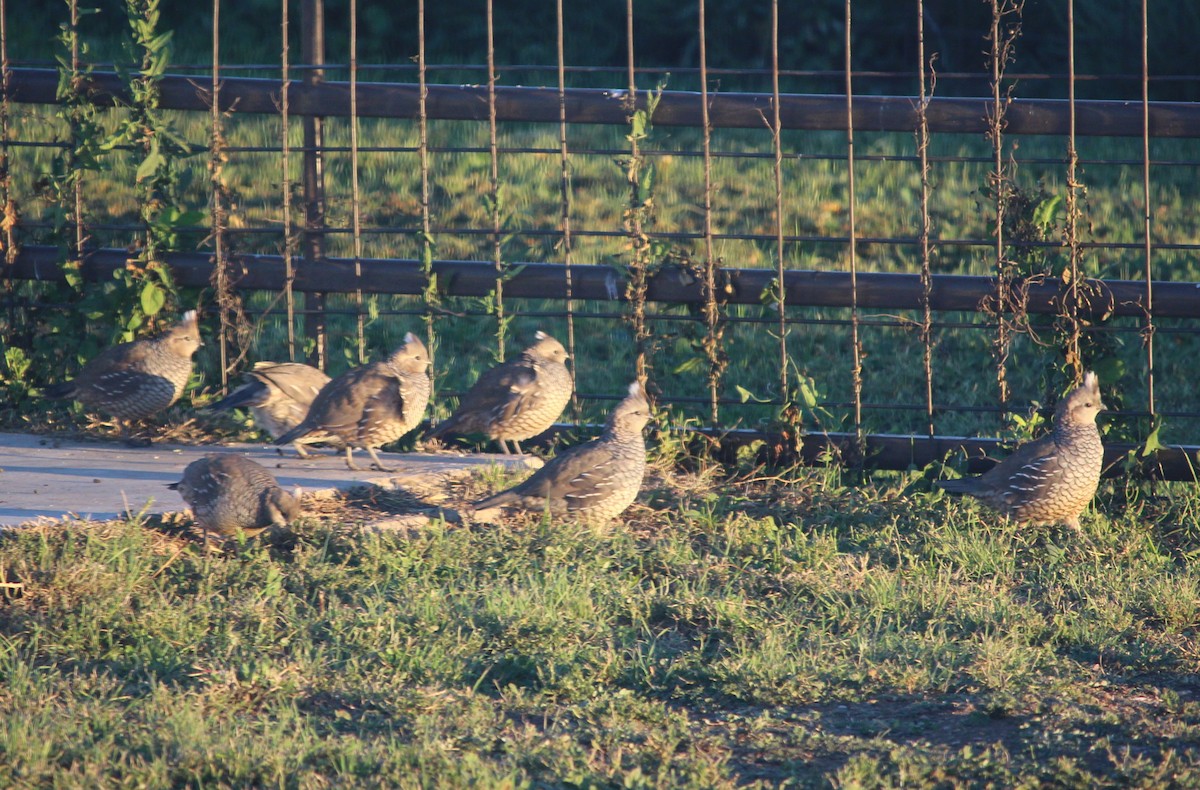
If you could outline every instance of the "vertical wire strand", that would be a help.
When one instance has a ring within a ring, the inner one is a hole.
[[[1068,48],[1068,113],[1069,129],[1067,159],[1066,240],[1068,246],[1070,279],[1069,288],[1069,307],[1065,312],[1069,331],[1067,357],[1074,367],[1074,382],[1080,382],[1083,373],[1080,352],[1080,326],[1077,315],[1079,303],[1079,268],[1081,253],[1078,237],[1078,190],[1080,186],[1077,176],[1078,154],[1076,144],[1075,49],[1074,0],[1067,0]]]
[[[719,311],[716,296],[716,278],[713,239],[711,128],[709,105],[706,41],[706,17],[705,0],[698,0],[698,47],[701,93],[702,143],[704,191],[703,198],[703,229],[705,254],[704,271],[704,311],[707,337],[705,346],[709,359],[710,369],[708,378],[710,421],[713,428],[719,425],[718,401],[720,376],[720,353],[717,323]]]
[[[556,0],[556,22],[559,107],[559,132],[561,171],[560,189],[561,193],[561,221],[566,298],[568,365],[573,381],[578,382],[574,313],[572,264],[573,260],[571,213],[571,166],[568,146],[565,83],[565,44],[563,0]],[[571,392],[572,413],[577,422],[581,417],[577,386]]]
[[[857,282],[855,185],[854,172],[854,140],[852,54],[851,38],[852,28],[852,0],[845,0],[845,70],[847,133],[847,167],[849,262],[851,293],[851,335],[853,359],[852,380],[855,435],[861,442],[863,432],[862,419],[862,369]]]
[[[503,362],[505,358],[505,318],[503,298],[503,280],[504,268],[502,256],[502,210],[500,189],[496,98],[495,94],[496,82],[494,26],[494,0],[487,0],[487,33],[488,103],[490,170],[490,183],[493,260],[496,272],[494,305],[497,321],[497,361]]]
[[[0,211],[2,215],[5,281],[5,296],[8,315],[7,333],[12,333],[18,324],[16,294],[16,288],[12,274],[12,265],[15,261],[17,253],[15,235],[17,216],[16,202],[12,193],[9,155],[11,69],[8,54],[7,0],[0,0]],[[0,334],[0,340],[4,340],[4,334]]]
[[[785,270],[784,216],[781,123],[779,72],[779,0],[772,0],[771,7],[772,110],[772,121],[775,191],[775,224],[777,268],[776,273],[777,282],[776,305],[778,316],[780,374],[780,401],[785,404],[789,401],[788,368],[789,364],[787,338]]]
[[[993,150],[993,172],[990,179],[993,191],[995,214],[994,232],[995,236],[995,267],[997,288],[996,373],[1001,420],[1009,400],[1009,390],[1007,376],[1007,361],[1011,340],[1005,314],[1009,301],[1009,269],[1006,264],[1004,252],[1005,239],[1004,226],[1007,201],[1007,188],[1003,158],[1003,120],[1006,108],[1001,95],[1001,85],[1004,68],[1004,57],[1000,26],[1003,11],[1001,3],[1005,0],[991,0],[992,17],[990,30],[992,107],[989,122],[989,134]]]
[[[645,234],[643,206],[639,203],[641,155],[639,138],[631,133],[627,137],[630,144],[627,180],[630,190],[629,205],[626,210],[624,225],[629,238],[630,249],[628,297],[631,304],[631,318],[634,329],[636,350],[635,355],[635,376],[644,386],[648,384],[648,358],[649,338],[645,317],[646,273],[645,259],[647,240]],[[626,0],[626,35],[628,92],[626,98],[627,117],[632,121],[637,110],[633,0]]]
[[[281,146],[281,177],[283,228],[283,255],[285,271],[286,328],[288,359],[292,362],[296,362],[295,305],[293,285],[295,277],[293,255],[294,246],[291,193],[290,163],[289,112],[290,68],[289,57],[289,0],[281,0],[281,83],[280,92]]]
[[[230,308],[227,302],[229,290],[226,247],[225,242],[225,208],[221,180],[222,158],[222,128],[219,102],[220,82],[220,51],[219,46],[220,0],[212,0],[212,63],[211,100],[211,134],[210,163],[212,214],[212,234],[214,245],[215,276],[219,318],[219,359],[221,392],[227,392],[230,369],[229,358],[229,316]]]
[[[86,230],[83,220],[84,192],[83,169],[76,166],[74,175],[72,228],[74,236],[74,260],[83,262],[87,240]],[[79,45],[79,15],[78,0],[70,0],[71,48],[71,66],[72,92],[79,92],[82,78]],[[72,122],[72,151],[77,150],[81,141],[77,139],[79,134],[77,123]]]
[[[1150,163],[1148,34],[1148,0],[1141,0],[1141,26],[1142,46],[1141,50],[1142,88],[1142,127],[1143,161],[1142,166],[1144,210],[1144,273],[1146,289],[1145,298],[1145,323],[1143,334],[1146,358],[1147,407],[1152,424],[1156,416],[1156,405],[1154,379],[1154,340],[1152,268],[1152,225]]]
[[[360,365],[366,363],[365,332],[361,279],[362,275],[362,249],[359,171],[359,149],[358,84],[357,38],[358,0],[350,0],[349,62],[350,118],[351,189],[352,226],[355,281],[355,293],[357,356]]]
[[[436,281],[432,265],[433,255],[433,245],[430,197],[431,191],[428,134],[428,96],[425,29],[426,25],[426,13],[425,0],[418,0],[418,151],[421,185],[421,217],[422,229],[420,243],[420,252],[425,283],[424,288],[424,312],[426,343],[431,365],[431,402],[437,403],[436,390],[438,381],[436,360],[437,340],[435,333],[435,318],[433,301],[436,297]]]
[[[928,153],[930,139],[927,115],[927,83],[923,0],[917,0],[919,91],[917,141],[921,185],[920,206],[921,214],[920,241],[922,293],[921,297],[922,315],[921,337],[923,346],[923,362],[925,385],[925,409],[928,435],[932,437],[935,433],[933,401],[932,336],[932,317],[930,300],[932,288],[930,237],[931,222],[929,208],[930,187]]]
[[[302,180],[305,214],[303,241],[303,265],[314,268],[324,264],[326,257],[326,208],[324,142],[324,116],[306,115],[302,120],[304,147],[302,166]],[[325,31],[324,0],[303,0],[301,20],[305,84],[312,87],[320,86],[325,80]],[[325,371],[328,365],[327,294],[323,292],[306,292],[305,297],[305,330],[308,342],[313,344],[309,357],[310,363]]]

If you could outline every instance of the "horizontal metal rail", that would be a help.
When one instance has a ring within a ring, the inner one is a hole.
[[[1135,101],[1077,100],[1075,104],[1075,135],[1140,136],[1144,133],[1142,103]],[[780,97],[780,120],[785,130],[841,130],[846,128],[845,98],[837,95],[786,94]],[[497,86],[494,95],[498,121],[559,123],[560,97],[557,88]],[[1013,98],[1006,109],[1005,133],[1063,135],[1070,133],[1070,103],[1063,100]],[[570,88],[563,91],[567,123],[626,125],[630,114],[625,90]],[[910,132],[917,127],[916,99],[904,96],[857,96],[854,102],[853,124],[856,131]],[[709,98],[709,121],[714,128],[746,128],[768,130],[766,119],[772,112],[769,93],[713,93]],[[416,118],[419,112],[419,90],[416,84],[358,82],[357,89],[358,117]],[[988,130],[988,98],[932,98],[927,102],[926,113],[930,132],[982,134]],[[488,119],[488,90],[480,85],[429,85],[426,107],[430,119],[482,121]],[[348,82],[294,83],[288,87],[289,113],[301,116],[349,117],[351,111]],[[280,81],[257,78],[228,78],[221,81],[220,108],[237,112],[279,114]],[[1200,137],[1200,103],[1150,102],[1146,119],[1151,137]],[[59,73],[50,69],[12,69],[9,98],[14,102],[55,104]],[[166,74],[159,83],[162,109],[205,111],[210,109],[209,90],[193,77]],[[664,91],[654,114],[655,125],[703,127],[701,99],[698,92]],[[109,105],[127,100],[125,85],[114,72],[92,72],[82,89],[96,104]],[[636,96],[638,107],[645,107],[645,91]]]
[[[420,262],[414,259],[362,259],[360,277],[356,275],[353,258],[327,258],[297,267],[292,289],[302,292],[363,293],[420,295],[427,286]],[[792,270],[785,273],[785,295],[788,306],[849,307],[851,303],[850,274],[843,272]],[[921,309],[923,288],[917,274],[859,272],[857,306],[872,309]],[[978,311],[982,301],[995,296],[995,278],[975,275],[933,275],[930,308],[937,311]],[[511,279],[505,280],[505,297],[560,300],[567,295],[566,267],[560,264],[511,262]],[[495,268],[490,262],[443,260],[433,262],[440,289],[447,295],[479,297],[488,295],[495,287]],[[1095,316],[1145,316],[1146,282],[1127,280],[1095,280],[1099,295],[1085,312]],[[580,264],[571,267],[573,299],[615,301],[625,300],[626,272],[616,267]],[[775,285],[775,272],[766,269],[722,268],[717,271],[721,299],[728,304],[761,304],[765,293]],[[277,291],[285,287],[286,273],[282,255],[236,255],[232,262],[236,288]],[[22,247],[13,264],[0,268],[1,275],[21,280],[62,281],[61,250],[54,246],[30,245]],[[695,304],[704,302],[701,284],[685,267],[669,266],[657,270],[650,279],[648,299],[653,302]],[[1191,318],[1200,315],[1200,286],[1194,282],[1153,282],[1153,316]],[[163,256],[181,286],[208,286],[213,264],[209,253],[171,253]],[[1013,283],[1010,288],[1027,290],[1028,300],[1024,307],[1029,313],[1056,314],[1061,285],[1056,281]],[[84,277],[93,281],[110,279],[114,271],[125,267],[129,253],[120,249],[99,249],[85,256]]]

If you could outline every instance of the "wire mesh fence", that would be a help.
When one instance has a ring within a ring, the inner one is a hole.
[[[75,330],[97,345],[150,324],[171,301],[204,308],[214,342],[201,387],[222,388],[254,359],[302,359],[339,371],[419,329],[435,357],[435,419],[482,368],[518,348],[538,327],[565,339],[578,380],[575,419],[592,419],[637,375],[683,422],[739,438],[810,436],[805,455],[818,456],[829,433],[841,451],[891,467],[928,461],[965,444],[946,436],[1011,436],[1036,429],[1030,403],[1048,405],[1088,368],[1097,370],[1113,413],[1104,422],[1112,446],[1200,443],[1200,420],[1188,375],[1197,349],[1196,174],[1200,114],[1185,73],[1152,72],[1154,38],[1174,31],[1143,0],[1131,42],[1137,63],[1085,57],[1093,71],[1077,73],[1077,38],[1095,46],[1117,34],[1093,12],[1077,18],[1072,0],[1061,0],[1061,40],[1024,31],[1022,2],[989,0],[969,20],[943,8],[846,0],[804,13],[772,0],[749,4],[697,3],[663,19],[652,5],[607,9],[607,36],[581,32],[563,3],[446,10],[418,1],[401,30],[374,30],[366,7],[281,0],[274,21],[254,18],[257,41],[229,59],[230,9],[213,0],[206,30],[175,29],[175,48],[208,55],[198,66],[168,61],[157,3],[129,0],[94,15],[75,0],[28,20],[3,3],[0,186],[4,206],[4,343],[43,365],[26,376],[48,381],[87,349]],[[1159,453],[1166,475],[1191,478],[1193,449]],[[521,44],[552,37],[551,62],[526,62]],[[387,35],[400,54],[388,63],[359,61]],[[676,63],[656,63],[656,37],[680,37]],[[801,59],[793,48],[799,25],[825,46]],[[901,39],[905,68],[881,56],[880,36]],[[744,60],[730,39],[750,29],[759,43]],[[88,27],[105,14],[121,17],[131,32]],[[47,318],[65,310],[88,321],[82,328]],[[463,25],[461,50],[445,45],[452,26]],[[54,38],[54,60],[28,42]]]

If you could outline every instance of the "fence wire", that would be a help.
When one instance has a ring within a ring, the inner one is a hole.
[[[439,389],[452,399],[485,366],[518,350],[537,327],[563,334],[578,385],[572,416],[590,420],[636,376],[660,402],[713,429],[846,431],[864,448],[868,434],[1019,434],[1033,403],[1047,407],[1090,366],[1116,398],[1109,436],[1136,443],[1163,419],[1176,443],[1200,443],[1200,416],[1183,385],[1200,342],[1200,304],[1170,287],[1200,279],[1193,261],[1200,229],[1185,214],[1200,161],[1190,144],[1200,135],[1198,106],[1153,100],[1154,88],[1195,78],[1185,73],[1151,74],[1151,9],[1140,2],[1138,73],[1078,73],[1074,1],[1062,0],[1066,20],[1061,71],[1026,68],[1023,0],[989,0],[980,70],[940,69],[928,4],[916,0],[912,22],[915,70],[874,69],[872,35],[854,24],[867,0],[845,0],[836,22],[842,34],[824,69],[794,64],[779,40],[790,24],[777,0],[752,4],[769,34],[761,64],[717,62],[724,9],[699,0],[687,11],[690,63],[656,66],[646,16],[628,0],[611,63],[571,62],[583,52],[563,1],[529,23],[530,37],[554,25],[552,64],[512,57],[501,8],[482,6],[474,59],[429,49],[439,12],[418,1],[410,62],[364,63],[359,3],[351,0],[327,51],[323,1],[302,0],[300,18],[281,0],[278,62],[223,63],[222,31],[231,9],[213,0],[209,64],[161,74],[162,105],[195,149],[207,152],[208,178],[192,179],[178,208],[206,207],[205,221],[171,228],[171,261],[182,288],[200,287],[196,250],[211,252],[211,289],[179,297],[215,304],[215,388],[259,357],[302,358],[333,371],[381,352],[406,330],[423,326]],[[33,349],[32,331],[48,310],[76,304],[81,295],[37,280],[102,282],[120,268],[114,256],[151,231],[130,208],[140,145],[111,137],[91,167],[80,154],[124,119],[128,100],[107,101],[123,77],[86,50],[91,20],[74,0],[66,5],[59,65],[24,48],[12,62],[11,8],[0,0],[0,194],[5,265],[5,344]],[[1140,204],[1131,209],[1110,196],[1128,181],[1141,181]],[[1139,100],[1124,109],[1095,102],[1103,88],[1125,98],[1135,84]],[[916,278],[916,290],[890,291],[909,286],[883,276],[903,273]],[[485,289],[472,264],[490,267]],[[176,166],[190,172],[202,165],[185,157]],[[561,266],[561,280],[538,268]]]

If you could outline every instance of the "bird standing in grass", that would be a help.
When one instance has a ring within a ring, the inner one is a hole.
[[[1103,465],[1103,447],[1095,419],[1103,407],[1096,375],[1090,371],[1085,374],[1082,384],[1070,392],[1057,406],[1053,429],[1049,434],[1017,448],[1014,453],[981,476],[937,482],[946,491],[973,496],[1017,523],[1038,524],[1060,523],[1079,529],[1079,517],[1096,492]]]
[[[311,404],[323,386],[330,381],[330,377],[315,367],[299,363],[257,362],[253,369],[245,373],[246,383],[209,408],[215,412],[244,407],[249,407],[256,424],[276,439],[299,425],[308,413]],[[300,457],[309,457],[302,444],[316,441],[306,436],[293,443]]]
[[[346,464],[352,470],[361,471],[352,458],[353,448],[363,448],[371,455],[374,470],[391,471],[383,465],[374,449],[400,438],[418,425],[425,410],[431,391],[431,382],[428,371],[430,361],[425,345],[415,336],[408,332],[402,345],[387,359],[353,369],[330,381],[319,391],[303,421],[293,429],[276,438],[275,444],[280,445],[306,438],[312,441],[336,441],[345,444]]]
[[[196,460],[187,466],[181,480],[168,486],[179,493],[192,510],[196,520],[204,531],[231,538],[240,532],[253,536],[272,526],[284,527],[300,514],[300,506],[296,498],[281,489],[273,475],[257,462],[235,454],[213,454]]]
[[[125,436],[128,428],[126,421],[149,417],[167,408],[180,397],[192,373],[192,356],[202,344],[195,310],[185,313],[177,325],[155,337],[136,340],[109,348],[85,364],[76,379],[48,387],[44,393],[49,398],[73,398],[88,408],[102,411],[115,417],[120,433]]]
[[[571,396],[573,384],[570,372],[566,366],[567,352],[560,342],[539,330],[535,335],[536,342],[516,358],[496,366],[483,373],[462,399],[457,410],[429,433],[430,438],[438,438],[452,433],[463,434],[479,433],[499,442],[502,452],[510,454],[505,440],[511,440],[517,453],[521,452],[519,441],[537,436],[547,430],[561,414]]]
[[[636,380],[628,387],[628,395],[610,414],[604,432],[599,438],[564,451],[517,486],[474,503],[475,518],[482,521],[492,521],[500,508],[514,507],[537,511],[548,509],[551,513],[570,516],[583,523],[598,525],[606,523],[622,512],[634,501],[642,484],[646,463],[646,452],[642,432],[650,418],[650,408],[643,388]]]

